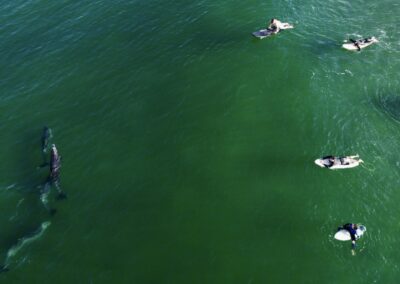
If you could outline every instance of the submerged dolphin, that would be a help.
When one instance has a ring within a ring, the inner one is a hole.
[[[48,149],[50,139],[52,138],[52,133],[51,129],[46,126],[45,126],[43,130],[41,139],[42,151],[44,153],[46,153]]]
[[[56,144],[52,144],[51,148],[50,167],[50,174],[53,179],[58,178],[60,169],[61,167],[61,157],[58,153],[58,151],[55,145]]]
[[[58,151],[55,145],[56,144],[52,144],[51,149],[50,166],[50,170],[49,181],[54,184],[59,193],[58,199],[62,199],[66,198],[66,194],[61,190],[60,185],[60,175],[61,161],[61,157],[58,153]]]
[[[61,158],[55,145],[56,144],[52,144],[51,148],[50,157],[50,163],[46,163],[45,165],[49,165],[50,172],[40,192],[40,199],[46,209],[49,211],[50,215],[54,215],[57,210],[49,206],[48,201],[48,197],[51,191],[52,184],[57,189],[58,193],[57,199],[65,199],[67,196],[62,190],[60,186],[60,178]]]
[[[52,133],[51,129],[46,126],[43,129],[41,139],[41,145],[42,153],[43,163],[37,167],[38,169],[41,168],[48,166],[47,157],[47,153],[49,146],[50,139],[52,138]]]
[[[52,183],[49,177],[43,187],[40,191],[40,199],[45,208],[49,213],[50,215],[54,215],[57,211],[55,208],[51,208],[48,201],[48,197],[50,193],[51,189],[51,185]]]

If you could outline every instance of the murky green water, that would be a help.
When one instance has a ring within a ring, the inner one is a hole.
[[[48,220],[52,223],[40,237],[28,243],[7,260],[10,271],[0,275],[0,281],[6,283],[373,283],[397,283],[400,274],[398,245],[399,223],[400,160],[397,155],[400,142],[400,80],[400,44],[397,26],[400,4],[393,0],[373,1],[208,1],[57,1],[5,1],[0,9],[0,54],[2,62],[0,92],[0,156],[2,161],[0,187],[0,255],[4,260],[10,248]],[[47,176],[47,169],[35,169],[41,163],[40,136],[43,125],[53,128],[54,140],[63,158],[61,185],[68,194],[68,201],[50,201],[59,212],[51,218],[39,201],[39,192]],[[366,165],[349,171],[322,170],[313,164],[314,159],[327,154],[345,155],[357,153],[364,159]],[[334,230],[346,221],[366,224],[368,231],[359,243],[356,255],[351,255],[350,244],[333,241]],[[261,41],[252,38],[251,32],[263,27],[272,16],[294,24],[296,28]],[[358,53],[345,52],[340,46],[344,38],[376,36],[381,42]]]

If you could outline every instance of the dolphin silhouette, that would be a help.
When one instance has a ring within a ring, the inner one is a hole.
[[[41,143],[42,155],[43,163],[37,167],[38,169],[41,168],[48,166],[47,157],[47,153],[49,146],[50,139],[53,137],[51,129],[46,126],[44,126],[42,133],[41,139]]]
[[[59,194],[57,199],[62,199],[66,198],[66,194],[61,190],[60,185],[60,175],[61,161],[61,157],[58,153],[58,151],[54,143],[51,147],[50,167],[50,171],[49,180],[56,188]]]
[[[43,130],[41,139],[42,151],[44,153],[46,153],[48,149],[50,139],[52,138],[52,133],[51,129],[46,126],[45,126]]]
[[[55,145],[56,144],[52,144],[51,148],[50,167],[50,174],[53,178],[53,180],[59,176],[59,172],[61,167],[61,157],[58,153],[58,151]]]

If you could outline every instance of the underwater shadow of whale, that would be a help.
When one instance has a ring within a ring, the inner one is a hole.
[[[44,171],[40,171],[38,166],[42,159],[42,152],[41,150],[36,129],[32,129],[23,132],[15,142],[13,145],[10,145],[10,149],[14,154],[12,161],[8,161],[8,169],[12,175],[9,182],[14,185],[11,190],[24,194],[34,193],[38,192],[38,186],[42,185],[48,174]]]

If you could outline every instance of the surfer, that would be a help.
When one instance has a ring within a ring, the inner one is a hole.
[[[318,161],[321,161],[321,166],[323,166],[327,168],[330,168],[334,166],[347,166],[352,164],[356,162],[360,163],[363,162],[361,159],[357,159],[360,157],[357,155],[340,157],[336,157],[331,155],[328,156],[324,156],[321,160]]]
[[[348,223],[338,228],[338,232],[340,230],[346,230],[350,233],[352,244],[352,248],[355,249],[356,245],[356,240],[358,236],[357,235],[356,231],[358,227],[357,224]]]
[[[358,51],[361,51],[361,46],[359,45],[364,45],[366,44],[374,41],[374,38],[372,37],[368,38],[362,39],[357,40],[351,39],[348,40],[353,43],[357,48]]]
[[[274,19],[271,19],[269,24],[267,28],[267,29],[272,31],[272,32],[276,34],[277,33],[279,32],[282,26],[282,22],[279,21],[279,20],[272,18]]]
[[[258,31],[252,33],[253,35],[254,36],[260,39],[262,39],[278,33],[282,30],[288,29],[292,29],[293,27],[291,24],[287,23],[283,23],[278,20],[273,18],[268,22],[267,23],[267,27]]]

